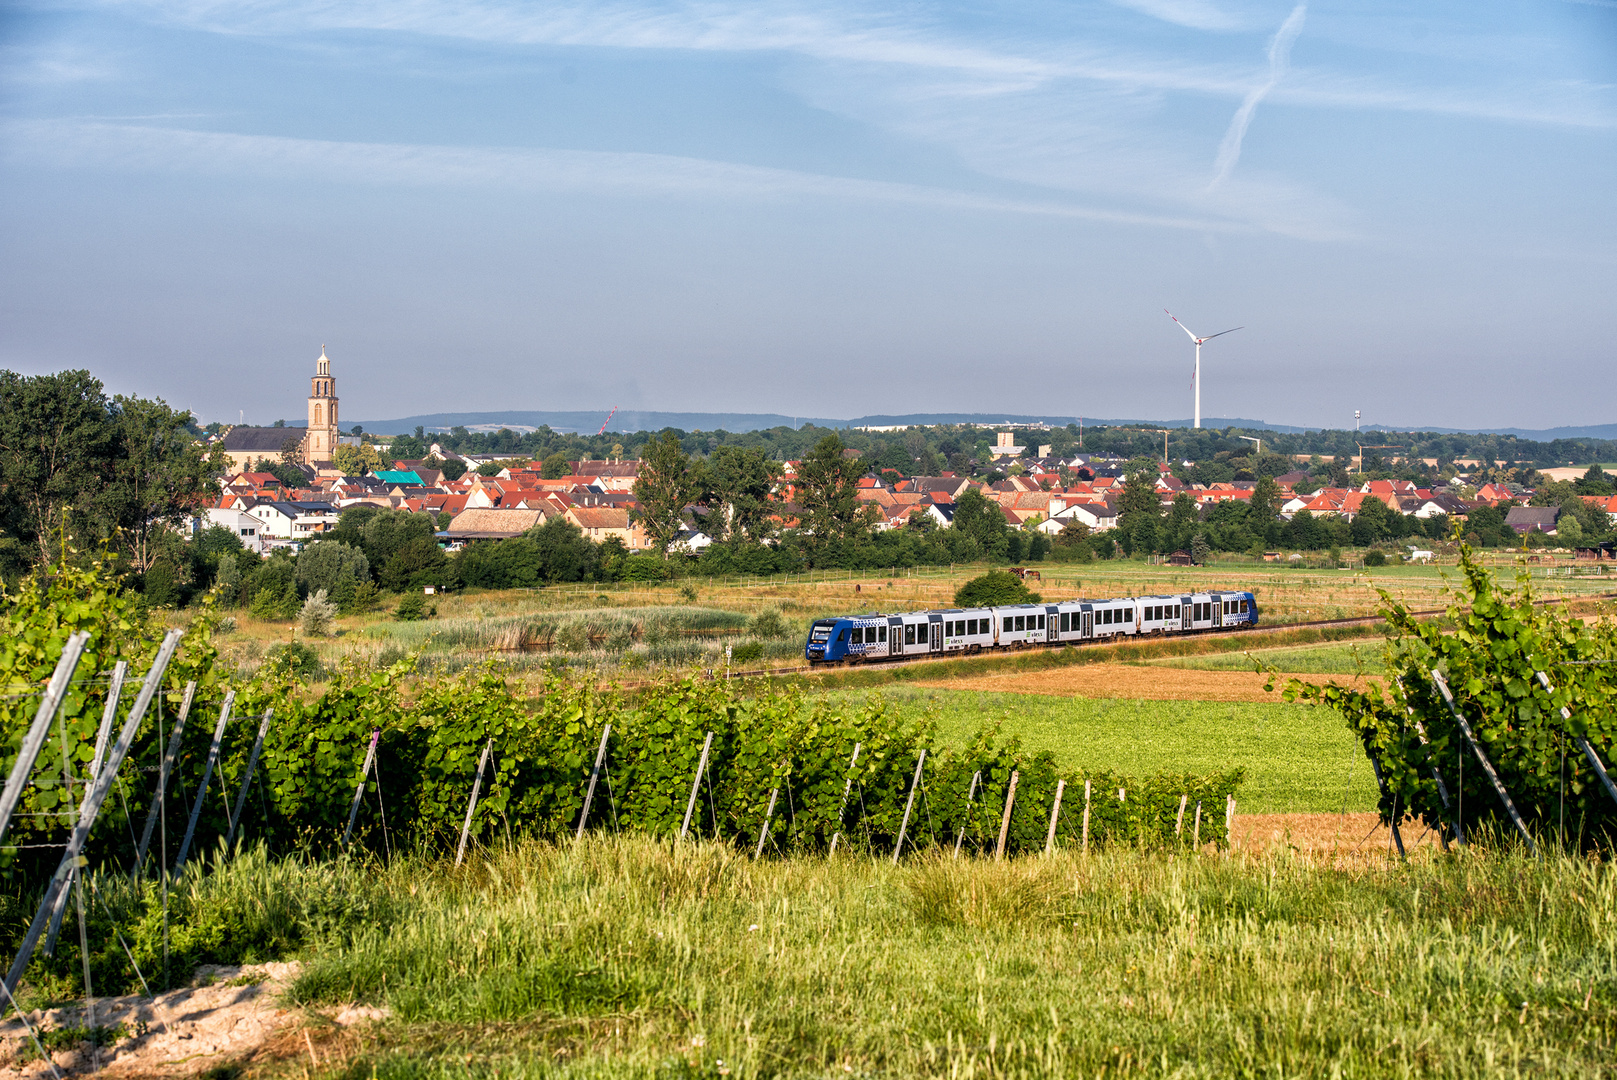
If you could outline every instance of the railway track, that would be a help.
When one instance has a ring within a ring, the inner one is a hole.
[[[945,663],[966,659],[1009,658],[1028,655],[1034,652],[1067,649],[1081,650],[1110,647],[1127,643],[1165,643],[1176,640],[1191,640],[1209,635],[1232,639],[1273,635],[1307,629],[1380,625],[1387,621],[1379,615],[1372,615],[1210,631],[1144,636],[1120,636],[1076,642],[1034,643],[1030,647],[969,653],[959,651],[897,660],[879,660],[854,664],[831,664],[722,672],[717,669],[708,669],[708,677],[734,679],[791,675],[816,675],[854,670],[892,670],[912,666]],[[1535,607],[1585,601],[1617,600],[1617,592],[1585,596],[1553,598],[1533,601]],[[1410,612],[1413,618],[1425,620],[1447,615],[1446,607]]]

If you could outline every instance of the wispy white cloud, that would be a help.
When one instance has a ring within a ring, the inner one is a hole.
[[[1257,106],[1279,83],[1284,76],[1289,65],[1290,50],[1302,28],[1306,13],[1306,4],[1298,4],[1293,10],[1271,40],[1268,50],[1269,69],[1267,79],[1249,91],[1233,117],[1219,148],[1214,167],[1214,174],[1210,187],[1216,187],[1229,177],[1239,159],[1245,136]]]
[[[1230,30],[1239,27],[1240,21],[1230,13],[1205,0],[1111,0],[1116,4],[1167,22],[1196,29],[1215,30]]]
[[[458,188],[488,186],[584,193],[661,194],[676,197],[741,197],[763,200],[805,197],[893,203],[991,213],[1029,215],[1215,233],[1259,231],[1252,223],[1215,214],[1185,215],[1143,213],[1052,198],[1016,198],[919,185],[867,180],[653,153],[454,147],[316,140],[118,124],[53,121],[0,122],[0,144],[11,161],[70,167],[212,175],[341,184]]]

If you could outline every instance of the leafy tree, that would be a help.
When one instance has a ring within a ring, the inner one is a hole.
[[[857,539],[865,534],[870,523],[867,515],[862,513],[857,500],[858,482],[862,472],[857,460],[844,455],[845,445],[836,434],[825,436],[800,463],[797,472],[798,502],[804,512],[803,525],[812,536],[811,545],[822,549],[833,541]]]
[[[480,475],[486,477],[494,477],[500,472],[504,470],[506,466],[499,462],[494,461],[480,463],[475,470]]]
[[[666,558],[668,548],[681,526],[686,508],[701,495],[704,486],[702,472],[682,447],[678,437],[671,429],[646,444],[641,453],[641,467],[633,489],[638,506],[637,517],[656,550]]]
[[[418,460],[425,457],[429,448],[421,438],[410,435],[398,435],[392,441],[388,450],[389,455],[395,460]]]
[[[1589,467],[1584,476],[1575,482],[1575,487],[1578,494],[1584,495],[1610,496],[1614,491],[1613,478],[1604,472],[1599,464],[1594,464]]]
[[[306,594],[322,590],[335,598],[346,580],[350,593],[354,585],[371,580],[370,564],[364,553],[357,546],[339,541],[325,540],[308,546],[296,557],[296,579]]]
[[[1389,536],[1388,520],[1390,512],[1387,506],[1381,499],[1367,495],[1362,501],[1351,525],[1351,534],[1354,543],[1362,546],[1374,543]]]
[[[956,501],[952,524],[952,528],[975,541],[983,555],[990,559],[1005,558],[1009,544],[1009,529],[1002,508],[975,488],[966,488]]]
[[[1205,565],[1211,557],[1212,550],[1204,532],[1198,532],[1192,537],[1191,546],[1192,561],[1198,565]]]
[[[307,636],[331,636],[339,607],[328,599],[326,589],[318,589],[306,598],[300,612],[299,617],[302,632]]]
[[[336,468],[345,475],[359,476],[371,471],[388,467],[372,444],[365,443],[359,446],[344,445],[336,448],[333,453],[333,462]]]
[[[49,561],[52,536],[60,536],[71,514],[91,536],[114,544],[140,572],[152,567],[160,538],[185,524],[198,501],[216,492],[215,471],[192,433],[191,414],[170,409],[163,401],[119,396],[109,400],[87,371],[35,377],[0,372],[0,527],[13,536],[33,540],[42,560]]]
[[[1161,515],[1160,499],[1155,489],[1155,465],[1150,468],[1135,469],[1125,482],[1119,504],[1118,532],[1126,551],[1132,553],[1136,550],[1148,552],[1154,549],[1157,541],[1157,528]]]
[[[571,466],[567,455],[561,451],[557,451],[543,458],[541,476],[545,479],[556,480],[569,475]]]
[[[1263,529],[1276,520],[1283,497],[1280,487],[1270,475],[1260,474],[1250,502],[1250,513],[1255,530]]]
[[[965,608],[998,606],[1025,603],[1038,603],[1042,599],[1039,595],[1030,591],[1019,577],[1007,571],[991,571],[965,583],[957,589],[954,599],[957,607]]]
[[[460,479],[467,470],[466,462],[456,459],[449,459],[439,463],[438,467],[446,480],[452,481]]]
[[[556,516],[524,534],[535,542],[542,558],[542,575],[547,582],[568,582],[585,580],[596,577],[600,558],[600,547],[589,540],[581,530],[563,517]]]
[[[712,508],[705,522],[706,531],[718,542],[735,541],[760,542],[775,532],[772,516],[777,508],[772,495],[781,473],[781,464],[769,460],[762,449],[721,446],[710,456],[708,471],[709,483],[708,500]]]
[[[382,587],[396,591],[404,591],[430,585],[440,586],[450,584],[451,570],[447,557],[432,535],[416,535],[395,549],[383,565],[380,576]]]

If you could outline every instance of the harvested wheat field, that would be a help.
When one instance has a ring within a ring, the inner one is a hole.
[[[1140,700],[1187,700],[1217,702],[1280,702],[1279,694],[1264,691],[1265,675],[1256,672],[1200,670],[1104,663],[1040,670],[985,674],[920,681],[914,685],[936,689],[1094,698],[1120,698]],[[1337,675],[1336,679],[1362,689],[1371,680]]]
[[[1335,869],[1381,864],[1397,855],[1390,832],[1374,812],[1351,812],[1347,813],[1236,814],[1231,831],[1232,850],[1255,855],[1264,855],[1289,850],[1301,857]],[[1430,853],[1439,849],[1437,835],[1418,822],[1406,821],[1399,827],[1407,853]]]

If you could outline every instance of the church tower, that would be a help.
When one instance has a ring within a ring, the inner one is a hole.
[[[321,354],[317,361],[317,370],[311,381],[311,393],[308,400],[308,431],[304,446],[304,461],[311,465],[331,462],[338,444],[338,399],[335,392],[335,383],[330,372],[330,362],[323,344]]]

